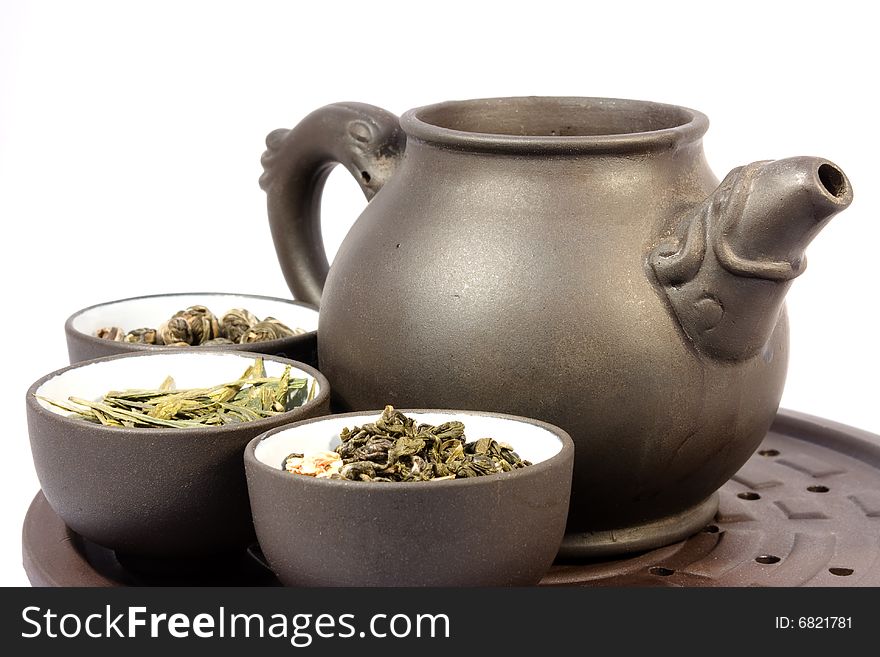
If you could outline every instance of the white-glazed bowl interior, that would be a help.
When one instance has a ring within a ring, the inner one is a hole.
[[[455,420],[464,422],[466,439],[470,442],[486,437],[510,444],[521,457],[535,464],[550,459],[562,450],[563,442],[557,435],[541,426],[511,418],[457,411],[443,412],[404,412],[418,423],[436,425]],[[379,416],[379,412],[354,416],[332,416],[325,419],[299,424],[269,435],[256,445],[254,453],[257,460],[275,469],[279,469],[283,459],[290,454],[333,449],[340,444],[339,435],[342,429],[375,422]]]
[[[131,389],[156,389],[168,375],[173,377],[178,389],[214,386],[237,380],[254,361],[255,356],[230,352],[201,352],[189,350],[182,350],[178,352],[162,352],[109,359],[72,367],[45,381],[35,392],[36,396],[64,402],[72,396],[88,400],[98,400],[107,392]],[[264,357],[265,370],[268,376],[281,376],[287,364]],[[308,378],[308,385],[312,386],[313,376],[292,366],[290,378]],[[48,411],[67,416],[69,412],[38,399],[41,406]],[[315,383],[316,396],[320,391],[320,384]]]
[[[193,305],[204,305],[220,319],[228,311],[234,308],[244,308],[253,313],[261,320],[269,316],[276,318],[291,328],[300,328],[308,332],[318,330],[318,312],[311,308],[282,300],[256,296],[205,293],[201,294],[178,294],[143,297],[113,302],[96,306],[83,311],[72,319],[71,326],[82,334],[93,335],[100,328],[116,326],[128,331],[144,327],[157,328],[177,312]]]

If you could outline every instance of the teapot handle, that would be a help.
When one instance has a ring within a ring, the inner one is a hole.
[[[272,237],[285,279],[295,298],[318,306],[329,268],[321,232],[320,207],[323,188],[330,171],[338,164],[344,165],[356,179],[368,201],[376,194],[395,171],[405,147],[405,136],[395,115],[380,108],[366,104],[347,102],[328,105],[313,112],[291,130],[281,129],[271,132],[266,138],[267,149],[261,159],[264,169],[259,183],[267,195],[268,213]]]

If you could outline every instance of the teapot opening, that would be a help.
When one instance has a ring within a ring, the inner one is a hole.
[[[667,148],[699,139],[708,127],[708,120],[702,113],[678,106],[643,101],[599,98],[564,97],[522,97],[481,99],[445,102],[408,111],[401,117],[401,124],[408,137],[426,142],[459,149],[509,152],[586,151],[628,151]]]

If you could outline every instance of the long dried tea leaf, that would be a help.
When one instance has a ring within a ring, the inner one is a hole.
[[[173,378],[167,377],[157,389],[135,389],[109,392],[96,402],[72,397],[65,402],[38,397],[43,401],[79,416],[85,420],[110,426],[143,427],[192,428],[252,421],[282,413],[304,403],[309,382],[306,378],[291,378],[288,365],[280,377],[267,377],[263,358],[256,358],[237,380],[211,387],[177,390]],[[294,399],[291,391],[301,392],[300,399]]]

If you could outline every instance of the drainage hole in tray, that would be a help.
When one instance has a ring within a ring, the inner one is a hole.
[[[659,576],[669,576],[675,573],[673,569],[657,566],[649,568],[649,571],[651,574]]]
[[[761,555],[757,557],[756,556],[755,561],[762,564],[774,564],[779,562],[782,560],[778,556],[772,555]]]

